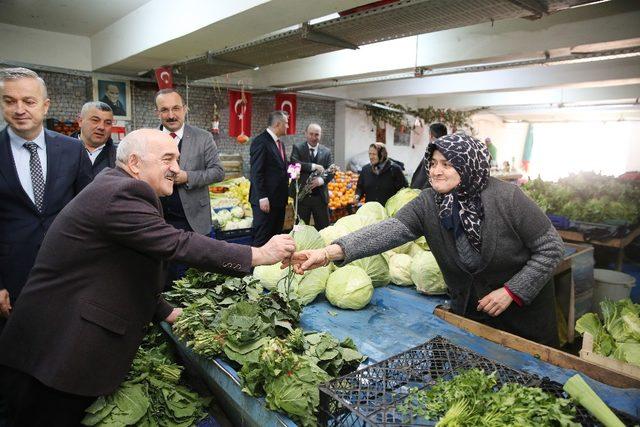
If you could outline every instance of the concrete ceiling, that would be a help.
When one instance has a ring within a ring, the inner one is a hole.
[[[150,0],[109,0],[105,1],[91,0],[0,0],[0,23],[68,34],[90,36],[102,30],[135,10]]]

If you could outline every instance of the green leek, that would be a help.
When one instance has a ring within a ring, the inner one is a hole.
[[[607,427],[624,427],[624,425],[616,415],[611,410],[599,397],[584,380],[580,375],[577,374],[572,377],[564,384],[563,388],[573,399],[579,403],[601,422]]]

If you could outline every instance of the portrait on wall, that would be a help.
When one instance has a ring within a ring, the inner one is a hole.
[[[100,101],[105,103],[111,107],[114,115],[114,119],[119,120],[131,120],[131,95],[130,82],[126,80],[96,78],[95,76],[93,79],[93,100]]]
[[[402,125],[394,129],[394,146],[409,146],[410,144],[411,132],[411,128],[408,126]]]

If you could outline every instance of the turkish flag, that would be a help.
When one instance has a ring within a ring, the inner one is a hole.
[[[247,136],[251,136],[251,120],[252,98],[252,94],[245,92],[244,95],[244,102],[243,100],[241,91],[228,90],[229,98],[229,136],[234,137],[243,134]]]
[[[173,88],[173,80],[172,69],[171,65],[166,67],[162,67],[155,69],[155,75],[159,90],[170,88]]]
[[[292,135],[296,133],[296,121],[297,99],[297,95],[292,93],[288,94],[276,94],[275,101],[276,99],[276,105],[275,109],[284,111],[288,113],[289,117],[289,122],[288,120],[289,127],[287,133],[288,135]]]

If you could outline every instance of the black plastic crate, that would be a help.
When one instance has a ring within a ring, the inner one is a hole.
[[[568,397],[562,389],[562,385],[544,378],[518,371],[479,355],[470,350],[451,343],[440,335],[429,341],[383,361],[358,371],[333,380],[320,386],[320,405],[318,418],[320,425],[336,427],[359,426],[433,426],[438,420],[428,420],[397,412],[397,407],[414,387],[419,389],[431,387],[438,378],[451,379],[460,371],[475,368],[483,369],[486,373],[497,372],[499,386],[505,383],[512,382],[538,387],[558,397]],[[598,422],[581,407],[576,406],[576,421],[585,426],[598,426]],[[626,425],[633,425],[639,421],[624,414],[614,411]]]

